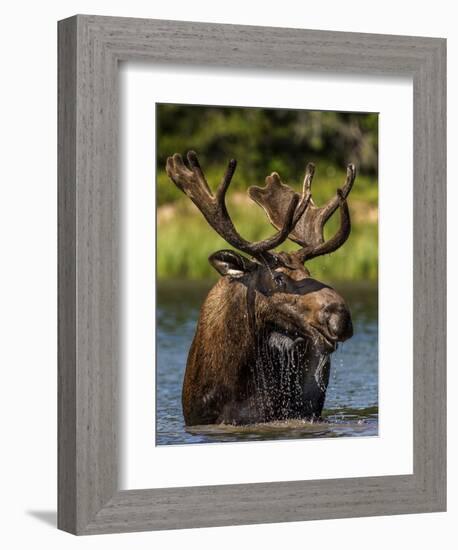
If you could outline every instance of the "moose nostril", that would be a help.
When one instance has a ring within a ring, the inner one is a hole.
[[[331,335],[340,340],[344,340],[350,338],[353,334],[353,328],[350,314],[347,308],[339,304],[333,305],[325,307],[324,315],[328,329]]]

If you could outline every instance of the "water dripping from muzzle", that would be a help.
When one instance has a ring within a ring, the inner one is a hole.
[[[323,353],[320,358],[314,374],[315,380],[319,389],[323,392],[325,392],[327,387],[324,376],[324,372],[328,357],[329,356]]]
[[[306,378],[310,380],[310,375],[314,376],[318,392],[325,392],[326,386],[324,373],[328,355],[321,355],[317,366],[311,364],[309,353],[310,342],[300,337],[294,337],[273,331],[260,334],[257,339],[257,347],[256,360],[253,366],[253,378],[254,388],[253,397],[257,420],[263,422],[303,418],[307,416],[306,411],[310,411],[313,407],[311,402],[304,403],[304,386]],[[308,371],[312,368],[316,369],[314,373]]]

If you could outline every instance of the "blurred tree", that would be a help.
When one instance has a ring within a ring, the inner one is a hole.
[[[348,162],[353,162],[357,165],[359,172],[371,176],[376,175],[378,160],[378,115],[374,113],[347,113],[343,112],[231,107],[213,107],[193,105],[157,104],[157,162],[158,174],[163,173],[167,156],[179,151],[183,155],[190,149],[196,149],[207,173],[218,170],[232,157],[238,160],[237,178],[232,185],[260,184],[271,171],[278,171],[287,181],[302,173],[306,161],[312,161],[329,170],[343,170]],[[159,179],[159,204],[174,200],[178,197],[170,186],[164,187]]]
[[[378,155],[378,115],[373,113],[346,113],[342,112],[163,104],[156,106],[157,170],[157,271],[159,279],[174,278],[196,278],[215,277],[216,273],[207,260],[213,251],[229,247],[208,225],[203,217],[182,192],[170,181],[165,171],[166,158],[176,152],[185,155],[191,148],[197,152],[210,186],[215,188],[221,179],[228,161],[232,158],[237,158],[238,167],[227,198],[227,205],[236,226],[242,235],[250,240],[259,240],[273,233],[263,211],[249,199],[246,190],[252,184],[262,185],[266,176],[273,171],[278,171],[285,183],[299,191],[307,162],[316,162],[317,168],[313,190],[314,201],[319,205],[328,200],[344,182],[346,165],[350,162],[357,164],[358,176],[351,197],[352,231],[347,245],[334,254],[313,260],[310,267],[316,277],[331,280],[377,279],[378,269],[377,213],[378,197],[377,173]],[[326,226],[326,235],[330,237],[336,230],[339,219],[336,215]],[[289,241],[285,246],[293,249],[298,246]]]

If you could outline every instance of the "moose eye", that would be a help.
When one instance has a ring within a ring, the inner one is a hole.
[[[278,274],[274,276],[274,281],[277,288],[284,288],[286,285],[286,281],[283,275],[282,274]]]

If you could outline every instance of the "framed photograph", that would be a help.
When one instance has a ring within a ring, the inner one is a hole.
[[[440,511],[446,508],[445,254],[446,44],[444,39],[134,19],[79,15],[59,22],[59,527],[76,535]]]
[[[322,111],[228,106],[156,103],[157,180],[156,331],[156,445],[378,435],[378,247],[377,230],[378,208],[378,113]],[[212,198],[197,198],[195,176],[207,190],[209,178],[218,168],[229,151],[240,167],[234,176],[235,160],[229,162],[229,177],[234,181],[214,215],[206,211]],[[291,200],[297,200],[295,228],[272,241],[272,237],[258,238],[269,232],[269,222],[282,231]],[[186,140],[207,157],[215,159],[205,172],[194,150],[187,155],[187,167],[180,154],[170,155],[170,150],[182,150]],[[289,182],[299,172],[305,171],[300,194],[279,178],[286,176]],[[305,154],[321,157],[319,165],[324,174],[318,175],[311,195],[316,166],[302,161]],[[339,165],[344,157],[354,157],[346,172]],[[331,369],[331,358],[337,350],[337,365]],[[326,222],[334,228],[324,239]],[[249,181],[265,181],[265,185],[249,185]],[[356,186],[356,164],[361,167]],[[352,345],[342,347],[352,337]]]

